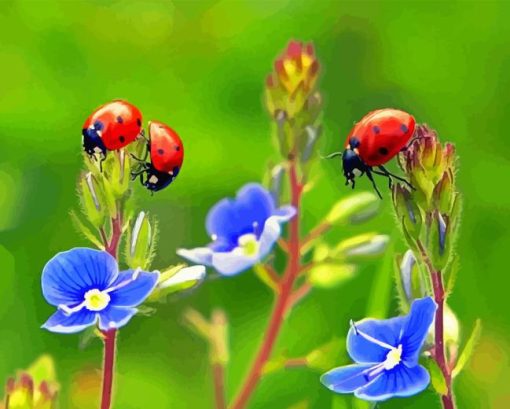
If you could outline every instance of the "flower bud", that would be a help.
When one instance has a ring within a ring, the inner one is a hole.
[[[426,288],[424,284],[422,276],[412,250],[408,250],[401,259],[399,265],[399,270],[401,282],[408,305],[409,305],[416,299],[426,296]]]
[[[439,211],[434,211],[432,214],[428,215],[428,241],[427,246],[432,264],[436,270],[442,270],[446,265],[449,258],[451,246],[451,241],[449,237],[449,231],[448,220],[443,217]]]
[[[54,379],[54,368],[52,359],[44,355],[31,366],[28,370],[21,372],[16,378],[12,378],[7,381],[6,390],[6,404],[5,409],[52,409],[56,408],[57,400],[57,385]]]
[[[363,192],[347,196],[349,197],[337,201],[328,214],[325,219],[325,223],[332,225],[348,223],[357,223],[365,220],[375,215],[379,207],[380,202],[377,196],[370,192]]]
[[[382,254],[386,248],[389,238],[387,235],[381,235],[374,233],[368,233],[364,234],[361,234],[342,241],[336,246],[330,256],[334,258],[339,258],[352,260],[357,259],[376,256]]]
[[[132,229],[129,236],[128,247],[126,257],[126,261],[130,268],[134,269],[138,268],[147,269],[152,261],[152,248],[154,233],[149,220],[145,212],[141,211],[138,216]]]
[[[275,165],[271,171],[270,189],[269,189],[274,201],[274,202],[277,207],[280,203],[280,199],[282,192],[282,185],[284,176],[286,171],[284,166],[280,165]]]
[[[454,192],[454,188],[453,173],[451,169],[447,169],[443,174],[441,178],[434,188],[433,195],[433,201],[434,207],[442,213],[448,213],[451,209],[453,204]]]
[[[164,301],[168,295],[195,288],[203,282],[206,276],[206,268],[202,265],[197,265],[186,268],[183,264],[172,267],[161,273],[156,287],[150,296],[148,301]]]
[[[411,237],[415,239],[419,237],[422,225],[422,214],[420,209],[415,202],[412,194],[407,187],[400,184],[393,185],[392,198],[394,206],[399,222],[402,223],[402,229]]]
[[[83,212],[92,225],[98,228],[103,225],[106,215],[106,206],[104,194],[102,188],[97,179],[91,172],[90,172],[81,178],[80,183],[80,198]]]

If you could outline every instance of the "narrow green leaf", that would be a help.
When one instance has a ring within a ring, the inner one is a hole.
[[[456,377],[462,370],[471,357],[474,352],[475,348],[478,343],[482,331],[482,327],[481,320],[477,319],[473,330],[465,345],[463,350],[458,359],[455,367],[452,373],[452,377]]]
[[[70,214],[72,223],[78,231],[78,232],[82,233],[85,238],[86,238],[99,249],[104,250],[104,245],[96,235],[92,231],[89,227],[87,227],[76,213],[75,211],[71,211]]]
[[[402,314],[407,314],[409,311],[410,305],[405,291],[404,286],[401,270],[402,256],[398,253],[394,258],[394,270],[395,284],[399,309]]]
[[[456,281],[458,272],[460,268],[460,264],[458,255],[454,253],[443,271],[444,279],[446,282],[446,293],[451,294]]]
[[[430,374],[431,380],[431,385],[437,394],[442,395],[446,394],[448,390],[446,382],[441,370],[435,360],[431,358],[427,358],[424,363],[425,367],[426,367]]]

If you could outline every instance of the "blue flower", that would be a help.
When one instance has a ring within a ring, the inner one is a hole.
[[[65,333],[74,333],[82,330],[97,323],[101,330],[117,329],[125,325],[137,311],[135,307],[142,303],[153,290],[159,277],[159,273],[145,272],[138,270],[130,270],[119,272],[116,260],[107,252],[84,248],[76,248],[68,251],[59,253],[50,260],[43,269],[42,278],[42,290],[45,298],[49,304],[58,307],[58,311],[53,314],[42,327],[52,332]]]
[[[430,376],[426,369],[418,363],[419,354],[433,320],[437,306],[431,297],[414,300],[409,315],[383,320],[367,319],[352,325],[347,338],[347,351],[356,364],[336,368],[328,372],[321,377],[321,382],[332,391],[339,393],[353,393],[356,397],[369,401],[380,401],[395,397],[405,397],[417,394],[429,386]]]
[[[235,199],[226,198],[219,202],[209,211],[206,222],[206,229],[213,241],[206,247],[178,250],[177,254],[195,263],[213,267],[221,274],[229,276],[237,274],[249,268],[269,254],[274,244],[281,235],[281,224],[290,220],[295,214],[295,209],[291,206],[276,207],[274,200],[270,193],[259,184],[251,183],[246,185],[239,190]]]

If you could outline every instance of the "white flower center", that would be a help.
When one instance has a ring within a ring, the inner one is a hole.
[[[394,348],[387,353],[386,359],[383,364],[385,369],[388,370],[392,369],[396,366],[401,362],[402,350],[402,346],[401,344],[396,348]]]
[[[238,242],[239,247],[243,250],[244,255],[251,257],[256,257],[258,254],[260,245],[255,234],[245,234],[239,237]]]
[[[84,296],[85,300],[84,305],[88,310],[93,311],[100,311],[106,308],[109,303],[111,298],[107,292],[96,289],[93,289],[86,292]]]

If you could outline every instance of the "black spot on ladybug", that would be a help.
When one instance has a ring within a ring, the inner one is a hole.
[[[123,123],[123,120],[121,116],[117,116],[116,121],[118,123]]]
[[[141,126],[141,119],[139,118],[137,118],[136,122],[138,126]]]
[[[164,150],[160,148],[157,150],[157,151],[159,155],[163,155],[164,154]]]
[[[125,137],[123,136],[119,136],[119,141],[122,143],[126,142],[125,141]]]
[[[401,126],[400,127],[403,132],[406,133],[408,132],[408,128],[405,124],[401,124]]]
[[[382,155],[387,155],[388,153],[388,149],[386,147],[382,147],[378,149],[378,152]]]
[[[375,134],[379,134],[380,132],[380,128],[379,126],[375,126],[373,127],[373,131]]]
[[[176,145],[175,146],[175,151],[180,151],[180,146]]]

